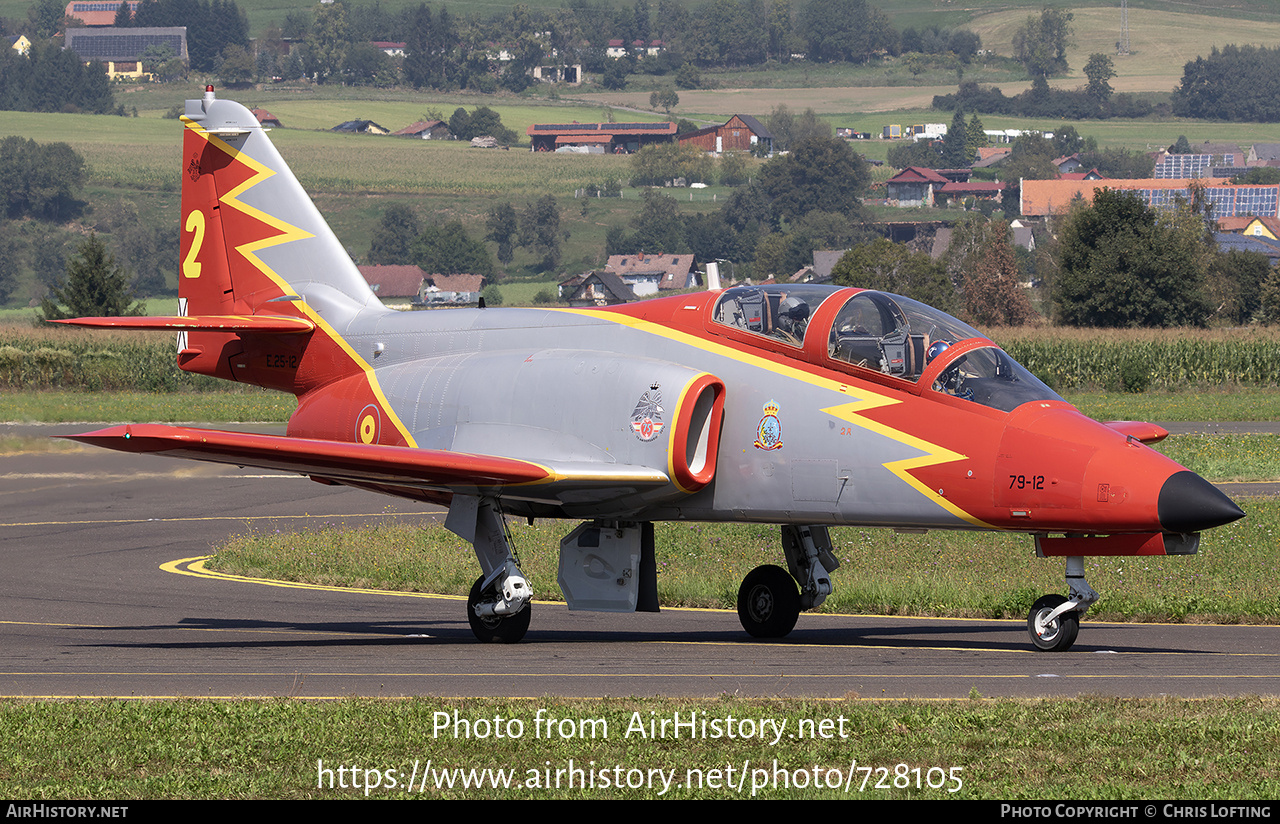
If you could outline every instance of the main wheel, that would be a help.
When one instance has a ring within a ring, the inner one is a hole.
[[[531,618],[531,604],[526,605],[524,609],[514,615],[482,617],[476,614],[475,607],[482,602],[495,600],[497,596],[496,587],[482,588],[484,577],[477,579],[470,591],[467,602],[467,610],[470,626],[476,638],[481,642],[516,643],[522,640],[528,629]]]
[[[1037,650],[1059,652],[1068,650],[1076,640],[1079,629],[1079,613],[1074,611],[1065,612],[1046,624],[1042,632],[1038,632],[1036,626],[1037,618],[1046,616],[1060,605],[1067,602],[1066,598],[1057,594],[1050,594],[1037,600],[1028,614],[1028,631],[1032,642]]]
[[[786,636],[795,626],[800,612],[800,600],[797,585],[786,571],[776,566],[766,565],[755,568],[747,575],[739,589],[737,605],[738,614],[743,627],[752,637],[765,638],[778,638]]]

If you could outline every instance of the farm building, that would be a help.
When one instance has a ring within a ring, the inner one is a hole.
[[[358,269],[372,290],[386,306],[401,306],[421,303],[424,290],[426,286],[426,276],[422,269],[415,265],[358,265]]]
[[[277,117],[265,109],[258,108],[254,108],[249,111],[258,120],[259,124],[265,128],[283,128],[282,124]]]
[[[352,120],[340,124],[332,128],[331,131],[338,132],[385,135],[389,133],[387,129],[370,120]]]
[[[905,206],[933,205],[935,191],[952,182],[935,170],[922,167],[908,167],[886,181],[888,205]]]
[[[633,153],[645,145],[670,142],[675,139],[677,124],[670,122],[655,123],[549,124],[536,124],[529,127],[527,133],[531,139],[532,151],[583,150],[594,150],[600,153]]]
[[[188,61],[186,27],[149,27],[127,28],[105,27],[100,28],[68,28],[65,33],[64,48],[73,52],[85,62],[96,61],[105,64],[109,78],[142,77],[142,56],[151,47],[168,47],[179,60]]]
[[[681,135],[678,139],[681,145],[693,145],[705,151],[718,153],[732,151],[752,151],[758,143],[763,143],[766,152],[771,154],[773,149],[773,136],[757,119],[749,115],[735,115],[723,125],[708,127]]]
[[[427,121],[418,121],[391,134],[397,136],[429,140],[450,140],[454,138],[447,124],[439,120],[429,120]]]
[[[97,27],[109,27],[114,25],[115,19],[121,0],[108,0],[104,2],[81,2],[77,0],[67,3],[64,13],[66,17],[78,19],[86,26]],[[132,13],[136,13],[138,4],[135,0],[129,0],[128,4]]]

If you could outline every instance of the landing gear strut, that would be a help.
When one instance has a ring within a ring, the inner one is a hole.
[[[1047,595],[1036,601],[1029,611],[1027,622],[1030,639],[1038,651],[1065,652],[1073,645],[1078,635],[1080,618],[1101,596],[1087,584],[1084,578],[1083,556],[1069,556],[1066,565],[1066,577],[1070,598],[1055,594]]]
[[[468,620],[474,635],[483,642],[516,643],[523,638],[530,624],[530,607],[533,595],[528,581],[519,568],[497,499],[455,495],[445,522],[445,527],[471,543],[484,573],[471,588],[467,603]]]

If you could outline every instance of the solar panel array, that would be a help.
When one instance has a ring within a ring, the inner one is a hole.
[[[1212,155],[1204,154],[1166,154],[1155,165],[1153,177],[1157,179],[1178,179],[1203,177],[1205,173],[1212,165]]]
[[[672,123],[628,123],[588,124],[576,123],[574,124],[535,124],[534,129],[538,131],[595,131],[614,132],[637,131],[670,131]]]
[[[78,35],[71,38],[68,47],[85,60],[138,60],[150,46],[169,46],[175,55],[183,55],[183,38],[181,34],[114,34],[104,35],[95,34],[91,35]]]
[[[1280,215],[1280,185],[1266,186],[1240,186],[1210,187],[1205,190],[1205,198],[1212,206],[1212,214],[1214,218],[1245,216],[1255,216],[1276,217]],[[1150,207],[1166,209],[1176,208],[1180,202],[1185,203],[1190,201],[1189,190],[1183,189],[1146,189],[1138,190]]]
[[[116,12],[121,3],[117,0],[117,2],[73,3],[73,13],[78,12]],[[130,9],[136,11],[137,2],[129,2]]]

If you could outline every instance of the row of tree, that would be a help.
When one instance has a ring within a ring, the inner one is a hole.
[[[282,48],[285,36],[302,41],[297,59],[302,73],[320,80],[385,85],[403,79],[418,88],[522,91],[530,82],[529,70],[545,60],[582,65],[585,71],[602,76],[604,85],[620,89],[638,67],[655,74],[676,73],[676,85],[688,89],[702,84],[699,67],[745,66],[788,60],[802,52],[811,60],[860,62],[886,54],[898,55],[906,47],[953,55],[966,62],[976,55],[982,41],[972,32],[943,29],[908,30],[899,35],[882,11],[863,0],[810,0],[793,8],[792,0],[723,0],[695,6],[682,0],[661,0],[654,9],[647,0],[636,0],[630,9],[599,0],[573,0],[561,9],[546,9],[517,5],[488,19],[453,17],[443,5],[438,11],[426,4],[393,12],[376,5],[335,2],[316,5],[309,14],[290,13],[283,26],[269,28],[259,44],[258,75],[290,77],[299,67]],[[616,60],[605,54],[612,39],[664,43],[660,56],[632,55]],[[405,60],[400,65],[367,44],[372,40],[405,41]],[[149,0],[153,2],[193,3],[199,0]]]
[[[116,107],[112,90],[103,66],[98,63],[85,64],[74,53],[65,51],[51,41],[36,41],[30,48],[28,55],[24,56],[6,46],[0,49],[0,110],[15,111],[109,113]]]

